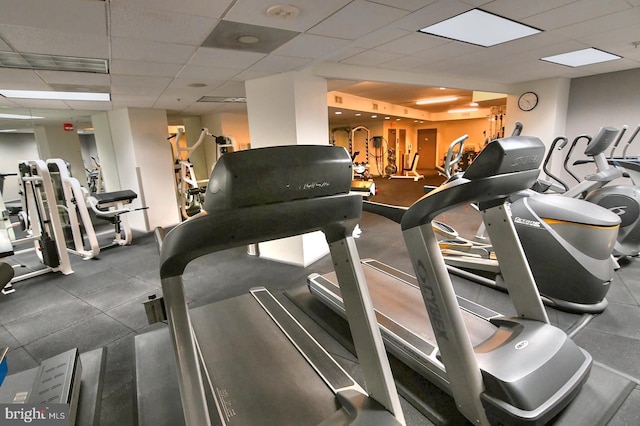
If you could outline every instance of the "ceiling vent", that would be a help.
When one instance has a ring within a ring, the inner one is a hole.
[[[39,54],[21,53],[0,51],[0,67],[36,70],[69,71],[97,73],[108,74],[108,60],[104,59],[84,58],[62,56]]]
[[[223,103],[247,103],[246,97],[233,97],[211,96],[203,96],[197,102]]]
[[[299,34],[298,32],[280,29],[227,21],[222,20],[218,24],[202,44],[202,47],[220,48],[269,54]]]

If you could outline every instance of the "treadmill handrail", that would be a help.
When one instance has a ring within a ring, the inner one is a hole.
[[[494,203],[501,204],[504,199],[513,193],[531,187],[539,176],[539,167],[544,156],[545,148],[543,143],[536,137],[514,136],[493,141],[487,145],[461,177],[446,183],[424,196],[410,207],[403,216],[401,223],[403,231],[430,222],[439,214],[455,206],[475,202]]]

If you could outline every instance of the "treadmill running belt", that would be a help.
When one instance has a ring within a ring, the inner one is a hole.
[[[253,296],[249,294],[191,310],[191,321],[204,369],[206,380],[215,398],[221,424],[235,425],[318,424],[338,410],[335,395],[300,352],[272,319],[271,315],[261,308]],[[284,325],[289,335],[300,334],[298,323],[292,322]],[[282,316],[276,310],[283,309],[278,303],[269,303],[269,309],[276,311],[275,317]],[[319,347],[314,347],[307,342],[300,345],[308,352],[318,351]],[[334,378],[336,383],[342,386],[348,383],[343,379]],[[308,359],[320,360],[323,355],[311,354]],[[337,375],[334,369],[326,375],[333,378]],[[242,321],[229,321],[233,318],[242,318]],[[326,360],[318,363],[327,366]],[[217,417],[212,412],[212,422]],[[312,399],[315,404],[307,404]]]

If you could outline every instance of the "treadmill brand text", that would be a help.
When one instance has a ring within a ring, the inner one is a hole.
[[[537,164],[539,160],[539,156],[537,155],[533,155],[535,156],[524,156],[515,158],[511,166],[513,167],[518,166],[534,164]]]
[[[416,267],[417,276],[420,282],[423,297],[427,306],[428,311],[433,330],[437,336],[448,340],[447,332],[445,326],[439,307],[437,303],[434,290],[428,281],[427,272],[421,260],[418,260]]]
[[[305,190],[309,189],[322,188],[330,186],[330,183],[326,182],[316,182],[306,183],[304,184],[302,189]]]

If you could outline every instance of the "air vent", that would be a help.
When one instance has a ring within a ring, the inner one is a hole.
[[[247,103],[246,97],[231,97],[211,96],[203,96],[197,101],[199,102],[222,103]]]
[[[335,103],[338,104],[342,104],[343,102],[343,100],[341,96],[335,96],[334,99]]]
[[[372,105],[372,109],[374,110],[378,110],[378,104],[374,103]]]
[[[108,61],[105,59],[83,58],[50,55],[9,52],[0,51],[0,67],[37,70],[69,71],[108,74]]]

